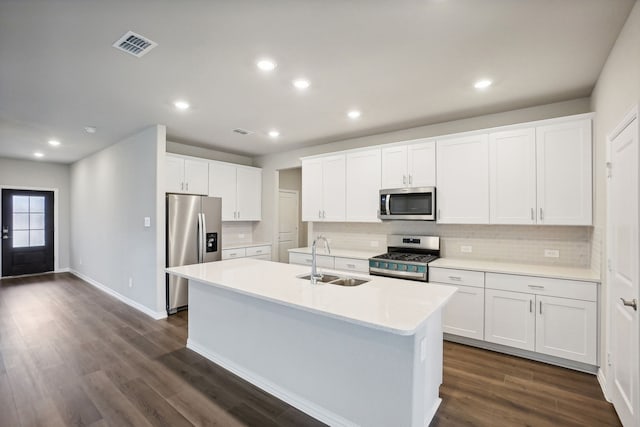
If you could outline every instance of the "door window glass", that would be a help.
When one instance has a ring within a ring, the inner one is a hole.
[[[42,196],[16,196],[12,196],[13,208],[13,238],[12,240],[14,248],[25,247],[36,247],[45,245],[45,223],[44,219],[45,207],[45,198]]]

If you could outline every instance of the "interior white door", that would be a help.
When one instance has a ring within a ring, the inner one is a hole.
[[[298,212],[299,208],[299,196],[297,191],[285,190],[279,190],[279,203],[278,207],[279,223],[279,235],[278,239],[279,255],[279,262],[287,263],[289,259],[289,249],[297,248],[299,245],[299,230],[298,226],[299,222]]]
[[[608,280],[610,288],[608,307],[610,315],[610,367],[608,375],[608,386],[614,406],[624,426],[640,426],[640,399],[639,378],[640,374],[639,343],[640,328],[637,307],[630,306],[639,299],[639,216],[638,206],[639,180],[638,118],[636,109],[635,118],[625,120],[610,140],[610,174],[608,186],[608,247],[609,265]]]

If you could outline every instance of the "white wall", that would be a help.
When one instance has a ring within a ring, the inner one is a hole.
[[[604,320],[608,320],[608,302],[606,298],[608,287],[605,271],[601,266],[606,264],[606,164],[608,144],[607,136],[619,123],[628,111],[640,102],[640,3],[636,2],[605,64],[592,94],[591,105],[596,113],[594,139],[594,152],[595,198],[593,251],[592,264],[595,269],[602,270],[601,314]],[[606,344],[608,324],[601,321],[601,343]],[[606,360],[606,345],[601,345],[601,360]],[[602,367],[607,374],[607,366],[603,363]]]
[[[108,291],[155,317],[163,316],[165,295],[164,276],[161,271],[164,263],[164,198],[159,179],[163,174],[166,130],[164,126],[151,126],[122,141],[71,165],[71,217],[73,225],[71,232],[71,269],[95,284],[101,285]],[[144,217],[150,217],[152,227],[144,228]],[[129,278],[133,279],[133,286],[129,288]]]
[[[57,235],[58,243],[57,263],[60,270],[68,269],[70,265],[70,190],[70,170],[68,165],[38,161],[31,161],[0,158],[0,187],[23,187],[43,189],[57,189],[58,221],[58,228],[53,232]]]
[[[300,158],[306,156],[387,143],[475,130],[486,128],[590,112],[590,102],[588,97],[574,100],[460,120],[352,139],[280,153],[254,158],[254,164],[263,168],[263,207],[262,214],[263,220],[257,224],[254,230],[254,238],[260,240],[269,240],[274,242],[274,249],[272,253],[277,254],[277,191],[279,187],[277,170],[301,167]],[[380,229],[376,224],[370,224],[358,228],[363,234],[378,233]],[[536,228],[522,228],[525,233],[532,232],[528,237],[535,238]],[[521,241],[526,241],[527,235],[521,235]]]
[[[245,165],[249,166],[253,166],[253,161],[251,157],[228,153],[201,147],[193,146],[175,142],[167,141],[166,144],[166,151],[171,153],[203,158],[211,160],[215,160],[232,163]]]

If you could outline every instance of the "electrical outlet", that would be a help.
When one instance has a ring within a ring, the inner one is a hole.
[[[370,247],[374,247],[375,248],[379,247],[379,242],[375,240],[374,241],[370,241]]]
[[[545,249],[544,252],[544,256],[546,257],[555,258],[559,258],[559,250],[549,249]]]
[[[238,238],[240,239],[244,239],[245,238],[245,234],[238,234]]]
[[[80,257],[78,262],[81,267],[83,264],[83,262],[82,257],[81,259]]]
[[[462,245],[460,248],[461,252],[464,253],[472,253],[472,246],[470,245]]]
[[[151,218],[149,217],[144,217],[144,227],[151,227]]]
[[[133,287],[133,281],[132,277],[129,277],[128,285],[130,289],[131,288]]]

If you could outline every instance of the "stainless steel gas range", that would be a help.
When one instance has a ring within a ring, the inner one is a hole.
[[[373,257],[369,259],[369,274],[375,275],[414,280],[428,282],[428,264],[438,258],[440,254],[440,239],[436,236],[418,236],[390,235],[388,238],[388,244],[387,253]]]

